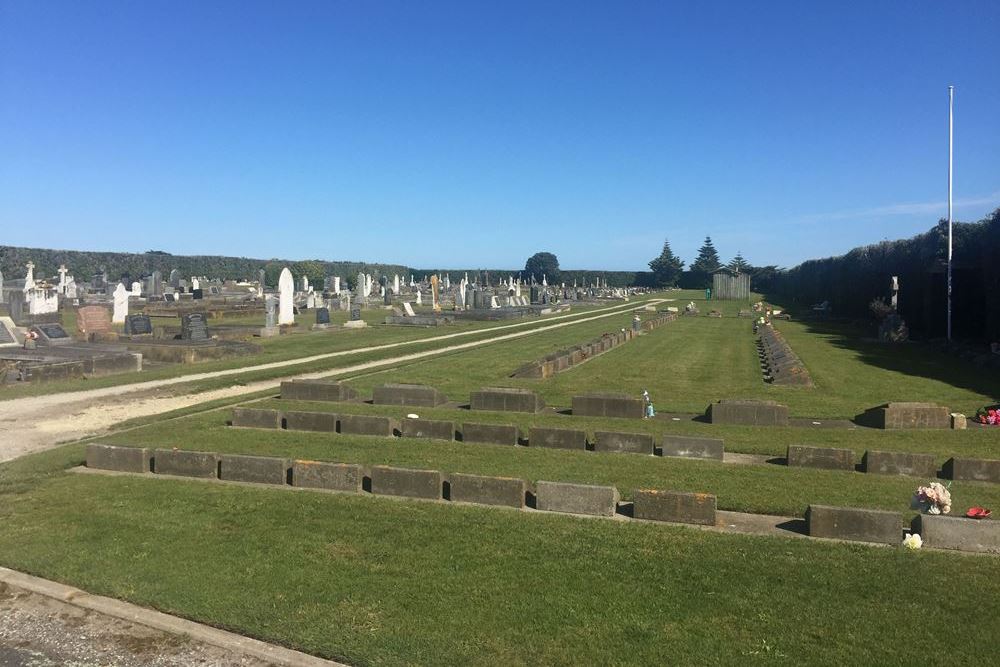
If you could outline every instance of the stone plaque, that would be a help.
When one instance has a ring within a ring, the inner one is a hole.
[[[192,290],[192,298],[196,300],[200,300],[203,299],[203,291],[201,288],[197,288]]]
[[[203,313],[192,313],[182,316],[182,331],[181,336],[183,340],[189,340],[196,341],[209,339],[207,323],[207,316]]]
[[[134,314],[126,317],[125,330],[125,335],[146,335],[154,333],[149,315],[142,314]]]
[[[77,312],[77,327],[79,332],[87,334],[94,333],[107,333],[112,330],[111,315],[108,309],[102,306],[93,305],[79,308]]]
[[[352,305],[350,312],[350,321],[358,321],[362,319],[361,312],[361,307],[358,305]]]
[[[67,339],[70,337],[69,336],[60,324],[41,324],[34,327],[46,339],[52,340]]]
[[[315,317],[316,315],[316,324],[330,324],[330,313],[329,308],[324,307],[316,310]]]

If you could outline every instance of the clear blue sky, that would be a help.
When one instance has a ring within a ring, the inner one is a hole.
[[[428,268],[452,266],[518,267],[538,249],[556,252],[564,268],[643,269],[668,237],[676,253],[689,262],[708,233],[725,261],[739,251],[752,263],[784,265],[926,230],[946,212],[947,84],[956,85],[955,178],[956,220],[976,220],[1000,204],[1000,2],[601,2],[225,1],[51,2],[0,0],[0,244],[87,249],[383,261]]]

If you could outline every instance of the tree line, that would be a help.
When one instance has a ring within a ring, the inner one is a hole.
[[[689,266],[687,270],[683,269],[685,262],[673,253],[669,240],[665,240],[660,255],[649,262],[648,283],[654,287],[679,287],[687,289],[704,289],[712,286],[712,274],[724,268],[734,273],[749,273],[751,277],[751,284],[756,291],[766,291],[772,287],[777,275],[782,271],[775,265],[757,267],[750,264],[739,251],[726,265],[722,263],[710,236],[706,236],[705,240],[699,250],[696,258]]]

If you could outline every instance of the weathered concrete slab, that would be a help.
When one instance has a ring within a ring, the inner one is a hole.
[[[952,426],[949,408],[929,403],[907,402],[891,402],[869,409],[857,420],[864,425],[876,428],[889,429],[948,429]]]
[[[928,547],[1000,554],[1000,521],[993,519],[972,519],[968,518],[921,514],[916,517],[913,528],[920,533],[923,543]]]
[[[292,485],[298,487],[325,489],[357,493],[361,493],[364,475],[361,465],[331,463],[303,460],[295,460],[292,465]]]
[[[819,505],[809,505],[806,514],[809,536],[890,544],[899,544],[902,539],[902,517],[900,513],[876,510],[838,507]]]
[[[281,429],[282,414],[279,410],[247,408],[235,408],[233,411],[232,426],[237,427],[254,428]]]
[[[654,440],[652,434],[598,431],[594,433],[596,438],[595,451],[601,452],[624,453],[631,453],[651,455],[653,451]]]
[[[422,407],[433,407],[441,405],[447,402],[447,398],[435,388],[426,385],[412,384],[390,383],[375,387],[373,391],[373,403],[380,405],[392,405]]]
[[[585,450],[587,441],[586,432],[581,430],[533,427],[529,430],[529,445],[533,447],[541,447],[565,449]]]
[[[709,405],[707,412],[710,423],[768,426],[788,426],[788,407],[772,401],[756,400],[721,400]]]
[[[155,473],[204,478],[217,478],[218,456],[214,453],[179,450],[157,449],[153,453],[153,461],[152,468]]]
[[[635,490],[633,516],[638,519],[687,523],[705,525],[714,525],[716,518],[716,496],[703,493],[690,493],[660,490]]]
[[[393,436],[395,421],[388,417],[361,415],[348,415],[342,414],[339,418],[339,432],[343,434],[364,435],[389,437]]]
[[[945,478],[954,480],[977,481],[1000,483],[1000,460],[984,459],[977,459],[962,457],[954,457],[945,462],[943,469],[943,474]]]
[[[281,386],[281,398],[289,400],[321,401],[336,402],[350,401],[357,398],[357,393],[349,386],[336,381],[315,379],[313,380],[302,380],[282,381]]]
[[[788,445],[786,460],[789,467],[801,467],[836,470],[854,470],[854,455],[852,449],[831,448],[800,445]]]
[[[371,471],[372,493],[383,495],[390,495],[439,500],[442,498],[442,474],[438,471],[420,470],[390,467],[386,466],[374,466]]]
[[[487,387],[474,392],[470,395],[470,409],[475,410],[483,410],[517,412],[537,413],[545,408],[545,404],[541,397],[527,389],[497,387]]]
[[[640,398],[635,398],[624,394],[610,393],[594,393],[572,397],[572,415],[577,416],[592,416],[630,418],[644,418],[644,401]]]
[[[862,468],[866,473],[894,475],[903,475],[934,478],[937,474],[938,467],[934,456],[930,454],[921,454],[906,452],[867,450],[863,456],[862,461]]]
[[[401,423],[401,437],[422,438],[445,440],[449,441],[454,440],[455,432],[455,422],[420,419],[404,419]]]
[[[338,415],[334,413],[312,412],[302,412],[295,411],[284,413],[286,430],[337,433],[337,427]]]
[[[463,442],[509,445],[517,445],[520,437],[519,427],[513,425],[481,424],[475,423],[462,423],[462,438]]]
[[[88,444],[86,451],[86,464],[88,468],[137,473],[146,473],[150,472],[151,449],[93,444]]]
[[[287,475],[290,464],[287,459],[280,458],[225,454],[219,457],[219,478],[224,480],[257,483],[283,485],[287,483]]]
[[[613,516],[616,512],[619,495],[618,490],[614,487],[610,487],[540,481],[536,484],[536,506],[538,510],[582,514],[608,516]]]
[[[662,445],[662,456],[723,460],[724,456],[724,441],[720,439],[666,434],[663,438]]]
[[[449,476],[450,494],[450,500],[457,502],[464,502],[520,508],[524,506],[525,494],[525,484],[524,480],[513,478],[480,476],[454,473]]]

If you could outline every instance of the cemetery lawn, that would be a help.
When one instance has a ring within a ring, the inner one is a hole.
[[[761,661],[815,665],[906,663],[976,665],[989,663],[1000,628],[1000,616],[991,611],[1000,593],[1000,558],[720,533],[671,526],[598,520],[379,498],[229,486],[208,483],[66,473],[64,469],[82,462],[83,446],[72,445],[0,466],[0,561],[2,565],[351,664],[556,664],[729,664]]]

